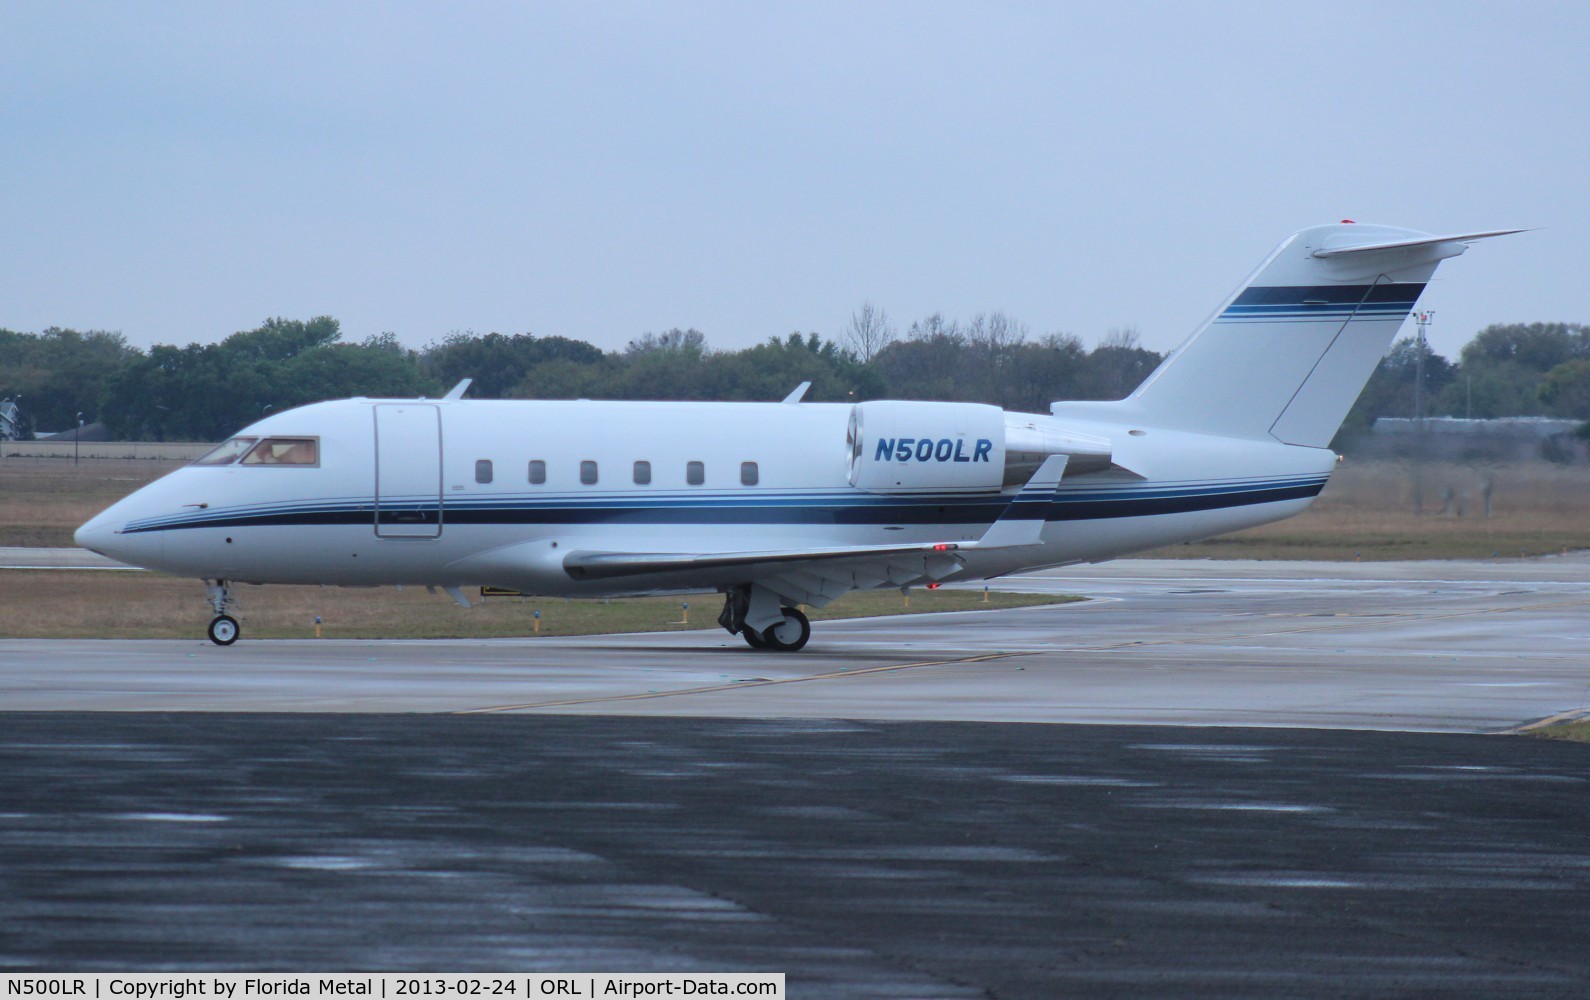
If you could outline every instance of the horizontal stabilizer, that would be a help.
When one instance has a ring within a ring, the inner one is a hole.
[[[1313,251],[1312,257],[1327,258],[1382,251],[1411,249],[1447,243],[1466,243],[1478,240],[1528,231],[1524,229],[1514,229],[1439,236],[1421,236],[1417,238],[1365,243],[1355,245],[1327,246]]]

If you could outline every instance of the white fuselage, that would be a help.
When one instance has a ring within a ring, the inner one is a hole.
[[[879,492],[855,487],[846,427],[854,408],[847,404],[352,400],[316,404],[270,416],[239,433],[250,437],[313,437],[319,452],[314,465],[196,465],[181,469],[116,504],[79,529],[78,543],[128,562],[180,575],[251,583],[494,585],[545,595],[632,593],[733,585],[733,574],[658,572],[608,579],[575,579],[563,565],[572,552],[712,553],[976,541],[999,517],[1020,485]],[[1109,441],[1111,467],[1064,478],[1045,516],[1039,544],[962,552],[952,579],[969,580],[1070,563],[1099,560],[1281,519],[1306,508],[1334,466],[1335,455],[1324,449],[1099,421],[1097,405],[1068,418],[1062,403],[1055,416],[1020,415],[1035,426]],[[544,481],[532,482],[532,463],[543,463]]]

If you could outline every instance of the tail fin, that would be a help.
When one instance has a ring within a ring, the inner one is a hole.
[[[1160,418],[1181,429],[1238,437],[1271,438],[1290,444],[1326,448],[1441,260],[1464,253],[1470,241],[1520,230],[1437,236],[1391,227],[1343,224],[1309,228],[1283,242],[1230,300],[1150,375],[1128,400],[1146,417]]]

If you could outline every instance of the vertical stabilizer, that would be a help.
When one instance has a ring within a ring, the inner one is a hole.
[[[1441,260],[1464,253],[1469,241],[1518,230],[1439,236],[1384,226],[1341,224],[1309,228],[1286,240],[1219,311],[1160,365],[1129,399],[1145,416],[1185,430],[1239,437],[1270,438],[1289,444],[1326,448]]]

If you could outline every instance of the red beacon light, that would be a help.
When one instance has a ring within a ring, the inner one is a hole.
[[[1340,220],[1341,224],[1356,224],[1355,220],[1349,219]]]

